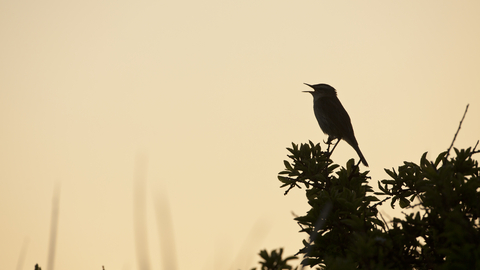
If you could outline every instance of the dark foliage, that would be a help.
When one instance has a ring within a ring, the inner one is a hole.
[[[463,150],[454,149],[455,156],[450,158],[447,151],[442,153],[432,161],[427,159],[427,153],[423,154],[418,165],[412,162],[406,162],[396,170],[384,170],[392,178],[378,181],[379,192],[374,192],[368,181],[368,171],[362,173],[352,159],[348,161],[345,168],[332,163],[329,157],[330,153],[321,151],[320,144],[309,143],[300,145],[292,144],[288,160],[284,161],[285,169],[278,175],[286,194],[294,188],[305,188],[306,198],[311,208],[306,214],[295,218],[304,233],[308,235],[308,240],[303,240],[304,247],[297,253],[305,256],[301,264],[323,269],[480,269],[480,196],[480,183],[478,162],[472,156],[479,151],[470,148]],[[293,269],[286,262],[293,257],[281,260],[281,252],[269,255],[266,251],[261,251],[262,269]],[[403,217],[386,222],[379,212],[378,207],[389,199],[392,208],[397,205],[408,210]],[[275,268],[273,261],[283,262],[282,268]]]

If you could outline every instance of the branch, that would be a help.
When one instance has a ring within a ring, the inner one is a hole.
[[[286,177],[289,180],[293,181],[290,185],[290,187],[285,191],[284,195],[287,195],[290,190],[294,187],[302,188],[296,183],[299,182],[305,184],[306,186],[310,185],[316,188],[320,189],[324,189],[324,187],[322,186],[310,179],[311,182],[308,182],[308,181],[304,179],[300,179],[296,178]]]
[[[458,134],[461,128],[461,126],[468,110],[469,104],[467,104],[465,111],[461,120],[459,124],[459,126],[455,134],[452,142],[449,148],[448,147],[447,155],[444,157],[447,158],[450,152],[451,148],[452,148]]]
[[[478,139],[477,142],[473,149],[471,154],[474,155],[472,154],[480,153],[480,150],[476,150],[476,146],[477,147],[479,143]]]
[[[383,202],[384,202],[391,198],[389,195],[387,198],[383,199],[383,200],[376,203],[369,208],[376,208],[378,206],[383,204]]]

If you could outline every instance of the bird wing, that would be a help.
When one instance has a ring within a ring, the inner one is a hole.
[[[329,123],[329,128],[332,134],[326,133],[332,135],[338,138],[344,139],[345,141],[351,145],[358,145],[354,136],[354,133],[350,118],[348,114],[341,103],[337,97],[325,97],[320,100],[320,106],[323,114],[326,119]]]

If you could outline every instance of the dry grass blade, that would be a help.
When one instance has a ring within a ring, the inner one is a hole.
[[[147,157],[143,154],[138,154],[136,160],[134,175],[133,203],[134,203],[133,215],[134,219],[134,228],[136,247],[138,269],[143,270],[147,270],[151,269],[148,248],[147,222],[146,203],[146,177]]]
[[[56,183],[54,190],[52,201],[52,209],[51,216],[50,233],[49,246],[47,264],[47,270],[54,270],[54,266],[56,247],[56,243],[58,228],[59,207],[60,191],[60,185]]]

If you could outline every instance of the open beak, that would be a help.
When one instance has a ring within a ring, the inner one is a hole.
[[[315,91],[301,91],[303,92],[308,93],[312,93]],[[304,84],[313,88],[313,86],[309,84],[305,83]]]

